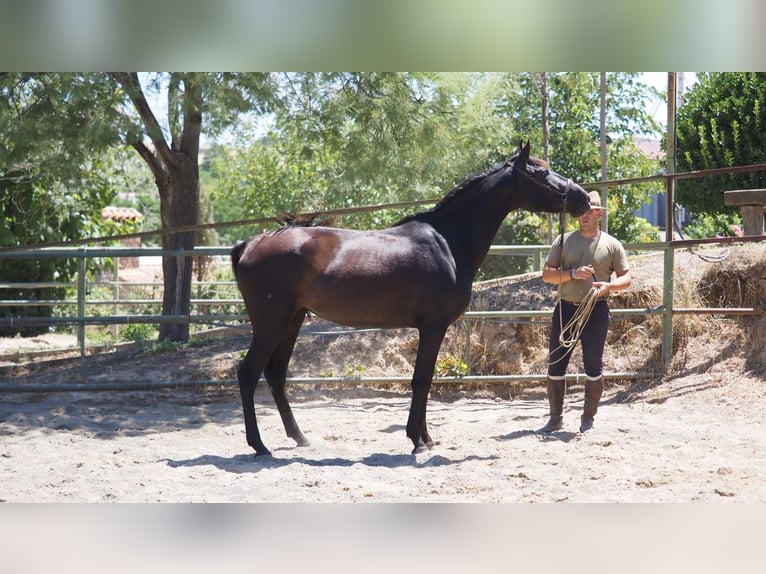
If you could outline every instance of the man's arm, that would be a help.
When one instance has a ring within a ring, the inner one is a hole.
[[[542,279],[545,283],[554,284],[562,284],[577,278],[578,271],[575,269],[567,269],[561,270],[557,264],[550,261],[547,261],[544,266],[542,274]]]
[[[593,287],[599,288],[598,297],[602,297],[613,291],[618,291],[626,289],[629,287],[632,281],[632,274],[629,269],[621,272],[615,272],[616,277],[613,281],[605,282],[594,282]]]
[[[542,275],[543,282],[554,284],[562,284],[575,279],[583,280],[595,278],[594,272],[594,268],[590,265],[579,266],[574,268],[560,270],[559,266],[549,261],[545,263]]]

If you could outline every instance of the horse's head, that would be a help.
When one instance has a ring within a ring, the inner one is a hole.
[[[549,169],[546,162],[537,158],[530,156],[530,145],[528,141],[523,147],[520,143],[516,153],[508,160],[513,166],[514,173],[520,175],[526,180],[527,185],[538,189],[530,189],[527,195],[529,205],[523,207],[532,211],[541,211],[554,213],[564,211],[578,217],[591,209],[587,193],[581,186]]]

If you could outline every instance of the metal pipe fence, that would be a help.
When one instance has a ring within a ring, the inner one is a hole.
[[[171,315],[143,313],[100,315],[89,315],[85,312],[94,306],[145,307],[161,305],[161,298],[89,298],[88,294],[94,288],[101,287],[112,290],[118,289],[123,291],[143,287],[162,288],[163,282],[135,282],[108,280],[92,280],[87,277],[85,261],[92,258],[157,257],[167,256],[184,257],[211,256],[216,257],[229,257],[230,247],[202,247],[189,251],[164,251],[158,248],[133,248],[109,247],[68,249],[59,247],[37,249],[17,250],[0,254],[1,258],[24,259],[76,258],[78,262],[77,280],[72,282],[40,282],[0,283],[0,307],[55,307],[61,310],[76,307],[75,312],[65,316],[43,317],[0,317],[0,326],[51,326],[72,325],[76,326],[151,323],[203,323],[209,321],[247,321],[247,315],[243,313]],[[192,292],[197,292],[204,287],[214,287],[214,291],[225,290],[235,297],[191,298],[192,308],[200,308],[216,306],[240,306],[242,302],[234,280],[228,281],[192,281]],[[2,299],[2,290],[31,290],[40,288],[65,288],[74,291],[74,297],[62,299]],[[549,246],[491,246],[490,254],[530,257],[534,269],[541,270],[543,253],[547,252]]]
[[[104,279],[96,280],[88,278],[86,261],[90,258],[155,257],[191,257],[204,256],[228,258],[230,247],[200,247],[190,251],[164,251],[159,248],[139,248],[107,247],[74,249],[55,247],[22,250],[0,253],[0,258],[77,258],[78,272],[75,282],[59,282],[0,283],[0,307],[54,307],[60,315],[49,317],[17,316],[0,318],[0,327],[38,326],[61,327],[68,326],[76,328],[81,357],[86,355],[86,327],[97,325],[103,326],[172,323],[221,326],[242,325],[248,321],[247,315],[236,310],[243,308],[234,280],[193,282],[192,290],[209,289],[210,298],[196,297],[191,300],[193,313],[185,315],[165,315],[152,312],[152,308],[161,305],[161,282],[133,282]],[[672,293],[664,293],[662,305],[653,308],[611,309],[615,318],[642,315],[660,315],[672,330],[672,315],[699,314],[751,315],[763,312],[757,308],[675,308],[672,304]],[[735,237],[710,240],[694,240],[633,244],[624,246],[631,252],[663,252],[666,258],[676,249],[711,243],[727,244],[752,241],[764,241],[765,237]],[[471,323],[490,320],[513,320],[549,318],[551,310],[503,310],[499,311],[467,311],[462,318],[470,338]],[[514,246],[491,246],[489,254],[532,258],[532,268],[539,272],[550,245]],[[70,298],[37,300],[33,299],[12,300],[3,298],[3,290],[35,289],[39,288],[64,288],[73,293]],[[542,375],[503,375],[496,377],[452,377],[434,378],[443,382],[452,380],[468,383],[511,381],[521,378],[528,381],[541,380]],[[95,297],[99,287],[117,294],[136,289],[150,287],[160,294],[160,299],[141,297]],[[303,381],[316,383],[345,382],[349,380],[320,377]],[[611,374],[632,379],[657,376],[653,373]],[[359,378],[353,382],[375,384],[379,379]],[[91,311],[111,307],[111,313],[100,315]],[[153,383],[138,384],[142,388],[156,388]],[[126,308],[134,312],[118,313],[119,308]],[[9,385],[2,385],[0,391],[8,390]],[[385,382],[399,381],[398,377]],[[292,378],[290,382],[303,382]],[[183,386],[176,382],[170,386]],[[75,386],[83,391],[87,387]]]

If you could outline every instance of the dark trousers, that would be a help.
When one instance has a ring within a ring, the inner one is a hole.
[[[609,309],[606,301],[602,300],[595,303],[590,316],[580,336],[585,373],[589,379],[596,379],[602,376],[602,359],[608,330],[609,318]],[[549,346],[549,356],[548,377],[554,379],[564,379],[574,346],[563,348],[560,343],[559,338],[562,324],[566,326],[578,308],[575,304],[564,301],[560,301],[555,307],[552,319]]]

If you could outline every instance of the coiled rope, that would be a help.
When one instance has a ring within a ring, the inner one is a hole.
[[[562,300],[559,295],[559,319],[560,325],[559,346],[549,353],[549,365],[553,365],[564,359],[568,355],[565,353],[556,360],[551,362],[550,357],[556,352],[561,349],[571,349],[578,341],[587,323],[598,300],[597,295],[599,291],[597,287],[592,287],[577,306],[575,312],[565,326],[563,323],[563,315],[561,307]]]
[[[575,312],[566,325],[563,325],[563,314],[559,311],[559,317],[561,329],[559,337],[560,348],[570,348],[576,344],[589,319],[597,300],[598,288],[592,287],[580,303],[576,307]]]

